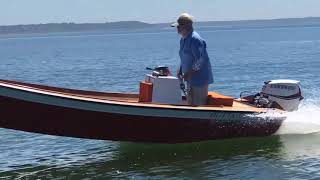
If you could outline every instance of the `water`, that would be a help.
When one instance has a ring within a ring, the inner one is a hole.
[[[0,129],[0,179],[100,179],[112,178],[127,179],[164,179],[168,178],[203,179],[305,179],[320,178],[320,95],[319,91],[320,81],[319,71],[320,67],[320,27],[217,30],[207,27],[197,29],[207,41],[209,54],[212,60],[215,83],[210,89],[229,95],[238,97],[241,91],[259,91],[264,81],[272,79],[295,79],[301,81],[305,99],[298,111],[287,113],[288,117],[275,136],[259,138],[239,138],[198,143],[174,145],[139,144],[131,143],[78,139],[35,134],[4,129]],[[78,33],[0,36],[0,78],[71,88],[103,91],[138,92],[138,83],[144,76],[146,66],[167,65],[175,72],[178,65],[178,36],[172,29],[154,31]]]

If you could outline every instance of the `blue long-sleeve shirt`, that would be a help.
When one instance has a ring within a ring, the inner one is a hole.
[[[180,48],[179,53],[181,61],[180,67],[183,74],[191,70],[194,70],[195,72],[192,76],[190,81],[188,83],[192,86],[201,86],[211,84],[213,83],[213,80],[212,69],[209,57],[206,48],[206,43],[200,36],[197,32],[193,31],[185,38],[181,38],[180,43]]]

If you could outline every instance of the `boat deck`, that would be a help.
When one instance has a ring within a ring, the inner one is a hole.
[[[134,103],[152,104],[154,104],[155,103],[147,102],[139,102],[139,98],[137,94],[137,97],[116,97],[112,95],[101,96],[87,95],[84,97],[89,97],[89,98],[106,100],[111,101],[116,101]],[[244,102],[239,99],[235,99],[233,103],[233,108],[257,108],[253,106]],[[200,107],[221,107],[225,108],[229,106],[217,105],[205,105]],[[184,100],[182,101],[182,106],[186,106],[188,105],[186,100]],[[177,106],[181,106],[181,105],[177,105]],[[164,105],[163,103],[162,105]]]
[[[17,88],[28,91],[29,90],[35,91],[38,93],[42,93],[70,98],[74,98],[76,99],[102,102],[109,103],[128,104],[141,106],[171,108],[182,108],[202,110],[217,110],[240,111],[263,112],[267,110],[263,108],[258,108],[249,104],[245,103],[238,99],[234,99],[233,106],[212,105],[198,106],[196,107],[187,105],[187,102],[184,100],[182,105],[158,104],[147,102],[139,102],[139,95],[137,94],[114,93],[110,93],[89,91],[61,88],[41,85],[12,81],[4,80],[0,80],[0,86],[9,86],[15,88]]]

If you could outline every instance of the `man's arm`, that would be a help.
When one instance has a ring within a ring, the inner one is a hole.
[[[189,71],[184,74],[184,79],[188,80],[191,79],[194,74],[202,68],[203,63],[203,59],[201,58],[203,51],[205,47],[205,42],[198,39],[193,39],[193,41],[191,45],[191,49],[193,57],[194,57],[194,61],[192,65],[192,67]]]
[[[194,57],[194,61],[192,67],[193,70],[196,71],[200,71],[198,70],[202,69],[204,63],[204,59],[202,58],[204,51],[206,47],[206,43],[205,42],[198,39],[195,39],[191,46],[192,53]]]

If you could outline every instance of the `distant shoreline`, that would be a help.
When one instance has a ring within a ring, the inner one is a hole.
[[[19,25],[0,26],[0,35],[21,34],[44,33],[74,32],[106,31],[122,30],[128,30],[157,29],[169,28],[170,23],[164,23],[152,24],[136,21],[120,21],[118,22],[96,23],[83,23],[79,24],[75,23],[55,23],[41,24]],[[249,20],[227,21],[217,21],[197,22],[195,23],[197,27],[207,27],[207,26],[218,29],[248,28],[257,28],[280,27],[298,27],[302,26],[315,27],[320,27],[320,17],[307,17],[305,18],[290,18],[282,19],[260,20]]]

